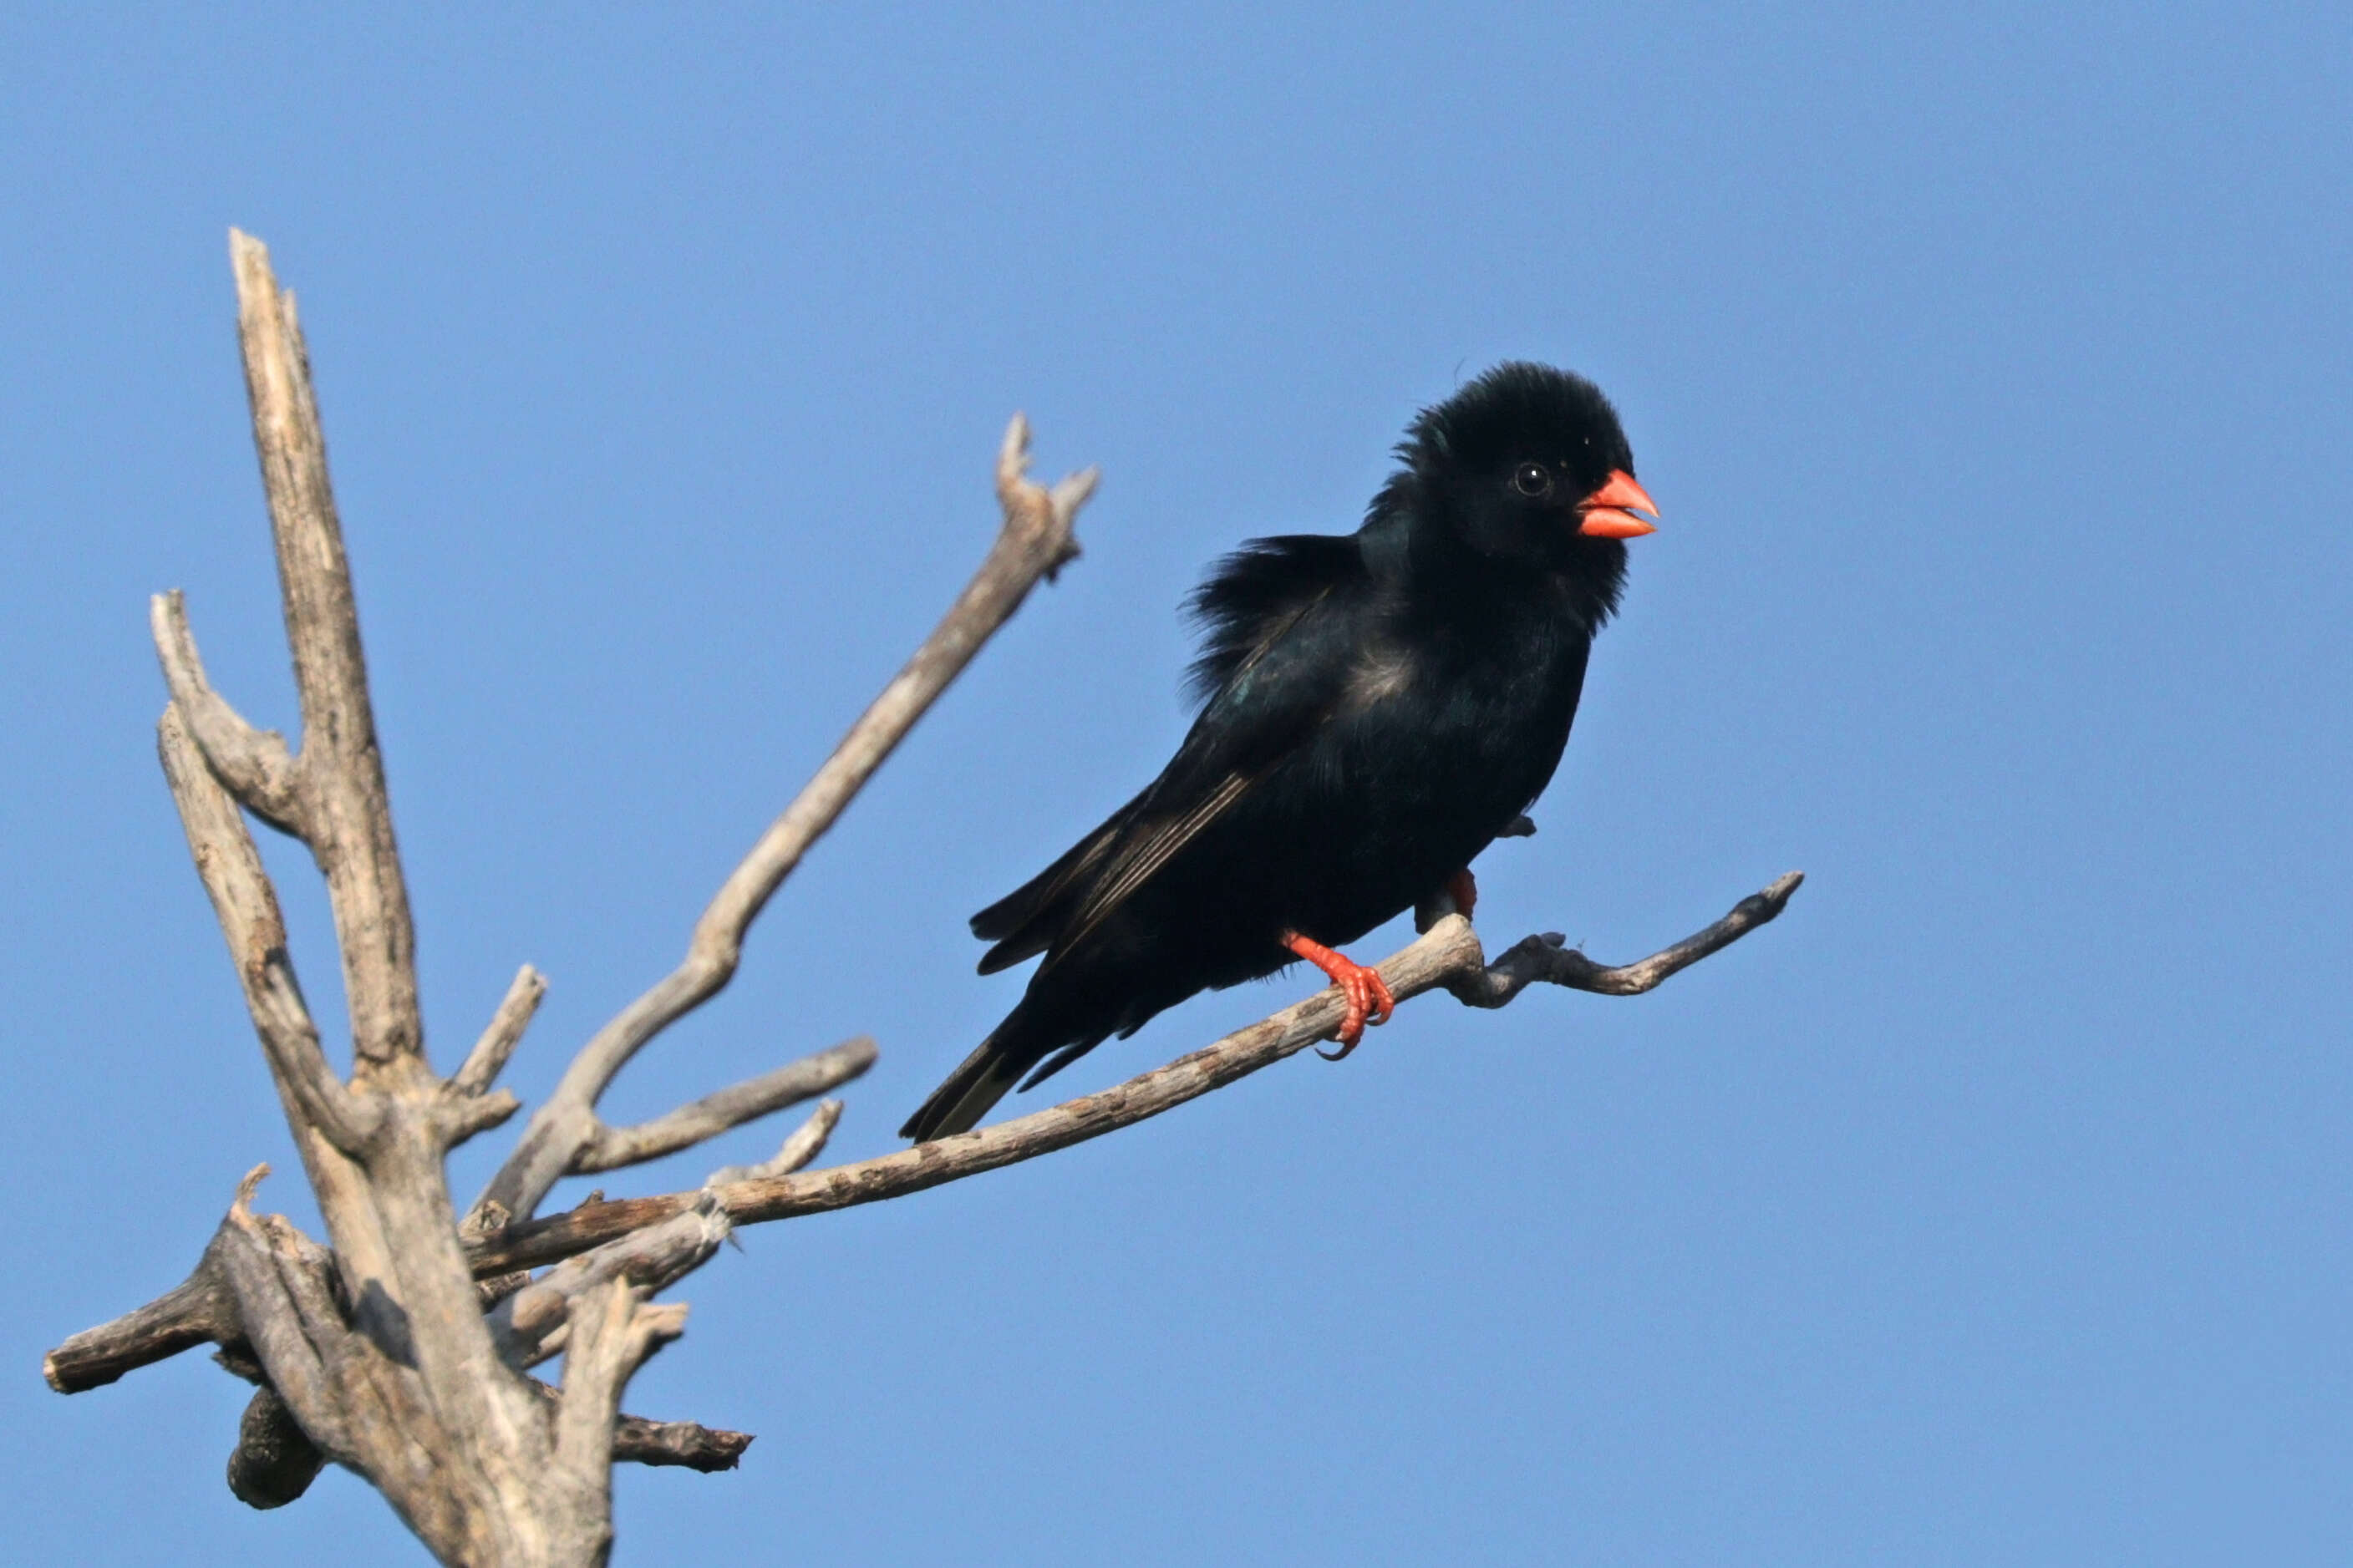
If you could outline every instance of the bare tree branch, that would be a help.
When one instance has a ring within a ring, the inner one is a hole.
[[[498,1232],[470,1247],[477,1274],[491,1274],[554,1262],[691,1208],[708,1192],[715,1193],[736,1226],[752,1225],[886,1200],[1053,1152],[1147,1119],[1262,1068],[1334,1034],[1345,1007],[1339,990],[1329,988],[1219,1041],[1111,1089],[996,1124],[867,1161],[810,1172],[719,1184],[699,1191],[591,1205]],[[1398,1004],[1432,989],[1471,989],[1485,1007],[1508,1000],[1487,1000],[1505,983],[1515,995],[1529,978],[1490,980],[1478,937],[1467,920],[1449,913],[1417,941],[1377,966]],[[1748,899],[1707,930],[1640,963],[1598,974],[1655,973],[1651,984],[1777,917],[1802,879],[1794,872]],[[1583,984],[1584,973],[1563,964],[1559,979],[1546,973],[1530,978],[1615,995],[1625,991]]]
[[[681,1467],[707,1474],[734,1469],[755,1437],[751,1434],[707,1427],[692,1422],[659,1423],[624,1413],[617,1418],[614,1433],[612,1459],[653,1467]]]
[[[502,1088],[476,1097],[453,1092],[442,1102],[435,1122],[442,1147],[453,1149],[474,1136],[503,1124],[522,1106],[519,1098]]]
[[[758,1164],[724,1167],[706,1178],[705,1188],[730,1183],[781,1175],[803,1168],[822,1152],[845,1108],[841,1100],[823,1100],[814,1112],[783,1142],[776,1155]]]
[[[1778,915],[1804,879],[1801,872],[1790,872],[1741,902],[1713,925],[1647,958],[1615,968],[1596,963],[1576,950],[1565,948],[1565,936],[1556,932],[1528,936],[1477,973],[1466,973],[1448,987],[1465,1005],[1489,1008],[1504,1006],[1528,984],[1541,982],[1600,994],[1630,996],[1649,991],[1676,973],[1710,955]]]
[[[603,1563],[612,1538],[607,1492],[620,1395],[629,1378],[659,1348],[682,1335],[688,1309],[681,1303],[648,1304],[649,1289],[618,1277],[588,1290],[575,1302],[560,1403],[555,1413],[554,1455],[537,1483],[553,1498],[573,1501],[551,1513],[555,1561]]]
[[[652,1468],[683,1468],[708,1474],[734,1469],[755,1437],[751,1434],[710,1427],[688,1421],[659,1422],[625,1413],[617,1417],[613,1436],[612,1460],[641,1464]],[[541,1400],[551,1423],[560,1407],[561,1393],[546,1384],[532,1378],[528,1384]]]
[[[522,966],[481,1036],[450,1080],[451,1088],[460,1094],[477,1096],[485,1093],[496,1080],[522,1038],[546,991],[546,980],[528,963]]]
[[[44,1356],[43,1373],[49,1385],[59,1394],[76,1394],[113,1383],[126,1373],[202,1344],[232,1342],[240,1332],[234,1299],[222,1274],[216,1237],[190,1277],[160,1298],[113,1321],[73,1335]]]
[[[560,1215],[470,1238],[469,1255],[477,1276],[492,1277],[559,1261],[691,1211],[710,1191],[734,1225],[753,1224],[883,1200],[1053,1151],[1146,1118],[1258,1069],[1329,1035],[1343,1009],[1337,991],[1327,990],[1205,1048],[1107,1090],[933,1144],[779,1181],[818,1152],[838,1117],[838,1102],[828,1101],[765,1166],[723,1169],[697,1192],[586,1205]],[[1698,933],[1637,963],[1608,969],[1544,937],[1525,938],[1492,966],[1482,963],[1475,932],[1457,917],[1383,963],[1381,972],[1400,1002],[1431,988],[1445,988],[1473,1006],[1499,1007],[1534,982],[1617,995],[1638,994],[1778,916],[1804,879],[1795,872],[1784,876]],[[79,1392],[219,1335],[220,1310],[209,1258],[188,1280],[147,1307],[69,1340],[49,1354],[44,1371],[59,1392]],[[1526,954],[1542,952],[1535,973]]]
[[[600,1124],[573,1162],[572,1173],[588,1174],[640,1163],[699,1144],[735,1127],[797,1104],[863,1075],[880,1054],[871,1037],[860,1037],[708,1096],[648,1121],[619,1129]]]
[[[517,1109],[506,1091],[470,1092],[434,1077],[424,1061],[414,966],[414,935],[368,696],[352,586],[293,300],[278,289],[262,246],[233,232],[241,344],[305,729],[295,773],[301,807],[288,812],[327,880],[350,1007],[356,1073],[347,1085],[330,1070],[294,980],[275,899],[222,774],[244,783],[266,810],[283,808],[271,774],[280,759],[205,687],[184,618],[167,600],[155,617],[167,678],[201,705],[224,759],[208,763],[175,705],[161,731],[165,766],[336,1249],[329,1255],[277,1216],[253,1217],[242,1194],[218,1232],[212,1277],[234,1301],[238,1331],[285,1411],[315,1447],[368,1477],[438,1557],[451,1563],[554,1563],[549,1543],[610,1531],[603,1471],[550,1495],[534,1483],[554,1460],[554,1432],[532,1389],[498,1358],[467,1263],[443,1170],[448,1149]],[[240,1488],[261,1500],[295,1495],[280,1462],[301,1457],[266,1406],[232,1465]],[[530,1009],[522,981],[465,1080],[484,1088]],[[607,1447],[615,1412],[601,1405]]]
[[[998,458],[997,485],[1004,522],[979,570],[932,634],[851,728],[825,763],[731,874],[697,922],[682,963],[610,1021],[582,1048],[549,1101],[535,1112],[512,1156],[481,1194],[520,1219],[529,1217],[595,1134],[594,1107],[607,1087],[643,1045],[725,986],[736,970],[745,932],[769,899],[909,731],[1039,582],[1077,554],[1073,521],[1097,483],[1094,469],[1082,470],[1047,489],[1028,479],[1029,426],[1018,415],[1008,426]]]
[[[664,1222],[638,1230],[561,1264],[501,1303],[489,1317],[491,1335],[501,1359],[517,1369],[536,1363],[564,1348],[565,1325],[579,1299],[608,1280],[623,1279],[654,1292],[665,1288],[707,1260],[732,1231],[732,1224],[715,1197]]]
[[[227,1467],[227,1482],[233,1494],[256,1510],[270,1510],[300,1500],[327,1462],[327,1458],[308,1437],[274,1390],[265,1385],[256,1390],[240,1421],[239,1440]],[[733,1470],[755,1438],[751,1434],[711,1427],[687,1421],[659,1422],[623,1412],[616,1417],[611,1459],[648,1466],[690,1468],[705,1474]],[[533,1379],[530,1385],[552,1424],[560,1409],[561,1394],[550,1385]]]
[[[281,1089],[299,1110],[298,1125],[308,1125],[346,1156],[358,1156],[374,1132],[377,1116],[332,1072],[293,971],[280,910],[253,840],[229,794],[203,762],[174,702],[159,721],[159,754],[202,880],[216,911],[262,1047]]]
[[[267,1226],[248,1207],[255,1187],[269,1170],[265,1164],[248,1174],[220,1230],[222,1269],[236,1297],[244,1338],[274,1389],[314,1444],[333,1458],[354,1458],[334,1366],[345,1331],[327,1284],[328,1264],[321,1250],[302,1245],[290,1227]]]
[[[445,1557],[507,1556],[512,1531],[543,1538],[551,1525],[534,1511],[523,1475],[540,1460],[529,1440],[532,1396],[495,1356],[467,1269],[442,1167],[448,1146],[509,1110],[506,1096],[459,1097],[425,1067],[414,961],[414,931],[370,702],[354,598],[302,338],[291,296],[279,288],[261,244],[231,232],[248,395],[280,572],[286,626],[303,721],[304,837],[328,885],[350,1013],[356,1069],[353,1091],[375,1117],[357,1183],[319,1194],[353,1313],[353,1369],[336,1391],[359,1449],[341,1450],[312,1426],[311,1411],[273,1366],[271,1381],[315,1441],[366,1473],[435,1551]],[[447,1468],[418,1470],[420,1450]]]
[[[233,229],[230,248],[238,297],[240,338],[260,471],[270,514],[303,729],[301,768],[307,798],[300,825],[329,884],[360,1061],[378,1064],[423,1049],[414,962],[414,932],[374,723],[355,604],[304,344],[291,293],[279,289],[263,244]]]
[[[211,770],[242,805],[279,830],[298,836],[302,833],[303,795],[300,767],[279,731],[259,730],[241,717],[209,684],[186,616],[184,595],[177,589],[152,596],[151,629],[173,702]]]
[[[620,1391],[645,1357],[681,1331],[683,1307],[649,1304],[650,1293],[709,1256],[730,1225],[717,1199],[530,1281],[476,1287],[464,1246],[533,1209],[561,1173],[649,1160],[844,1082],[873,1061],[872,1043],[857,1040],[628,1129],[604,1128],[596,1101],[638,1047],[728,981],[751,920],[910,727],[1036,582],[1073,552],[1070,527],[1092,475],[1044,490],[1025,479],[1026,430],[1017,419],[999,465],[1004,529],[975,584],[713,899],[678,973],[592,1040],[462,1233],[446,1187],[447,1152],[518,1108],[495,1084],[544,986],[527,965],[463,1065],[445,1081],[425,1063],[412,922],[370,702],[352,583],[294,299],[278,287],[263,246],[232,231],[241,348],[303,725],[300,751],[248,724],[210,685],[178,595],[159,597],[150,618],[172,700],[158,729],[164,768],[334,1248],[314,1245],[281,1216],[253,1215],[249,1176],[192,1277],[157,1303],[58,1347],[44,1370],[59,1389],[90,1387],[198,1342],[220,1344],[224,1364],[260,1383],[230,1464],[231,1488],[258,1507],[292,1501],[330,1457],[369,1479],[438,1559],[455,1563],[601,1563],[610,1542],[609,1467],[617,1454],[713,1469],[733,1462],[748,1437],[619,1416]],[[355,1068],[348,1083],[332,1070],[294,975],[282,919],[242,812],[298,834],[326,878],[350,1009]],[[765,1170],[813,1155],[839,1109],[829,1105]],[[567,1363],[560,1394],[521,1374],[516,1364],[563,1349]]]

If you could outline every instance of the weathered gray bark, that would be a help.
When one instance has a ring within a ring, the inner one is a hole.
[[[1071,525],[1095,484],[1092,469],[1043,488],[1027,478],[1028,427],[1017,416],[997,458],[1001,531],[973,580],[934,631],[723,885],[693,929],[683,961],[588,1040],[462,1221],[445,1183],[447,1152],[520,1109],[496,1083],[546,987],[527,964],[456,1072],[440,1078],[426,1058],[414,961],[415,938],[369,699],[355,606],[294,299],[277,286],[262,245],[233,232],[240,339],[302,718],[301,747],[254,728],[210,687],[178,593],[155,598],[152,627],[171,699],[158,726],[161,761],[332,1246],[250,1205],[267,1167],[249,1172],[188,1279],[151,1304],[66,1341],[45,1358],[47,1381],[70,1394],[206,1342],[228,1371],[258,1384],[227,1470],[235,1494],[259,1509],[293,1502],[330,1460],[368,1478],[440,1561],[483,1566],[601,1563],[611,1547],[609,1468],[614,1461],[732,1468],[750,1436],[621,1414],[623,1390],[642,1362],[682,1331],[686,1308],[651,1298],[709,1258],[733,1226],[892,1197],[1059,1149],[1158,1113],[1332,1036],[1342,1007],[1327,990],[1210,1047],[1103,1093],[882,1158],[798,1174],[822,1150],[842,1107],[826,1100],[766,1163],[716,1171],[697,1192],[589,1205],[541,1221],[533,1216],[558,1179],[646,1163],[824,1093],[863,1074],[877,1053],[863,1037],[818,1052],[631,1127],[607,1125],[596,1107],[635,1054],[733,978],[747,929],[802,857],[1032,587],[1078,553]],[[1500,1006],[1536,981],[1616,995],[1639,993],[1778,915],[1800,880],[1793,872],[1694,937],[1636,964],[1609,970],[1548,937],[1530,937],[1490,965],[1468,921],[1443,904],[1423,911],[1424,936],[1381,966],[1398,1000],[1444,988],[1472,1005]],[[335,1073],[297,981],[280,908],[247,823],[248,815],[304,841],[327,881],[350,1011],[354,1071]],[[554,1386],[527,1372],[560,1353],[565,1366]]]

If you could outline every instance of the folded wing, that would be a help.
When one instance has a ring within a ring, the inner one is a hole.
[[[1189,608],[1205,628],[1204,647],[1188,681],[1202,708],[1182,747],[1156,780],[1033,879],[972,918],[974,935],[995,942],[978,964],[981,973],[996,973],[1043,952],[1050,968],[1238,802],[1330,714],[1345,686],[1351,647],[1348,622],[1363,586],[1363,561],[1354,538],[1292,536],[1254,541],[1221,563],[1192,597]]]

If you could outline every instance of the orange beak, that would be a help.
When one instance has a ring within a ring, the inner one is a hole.
[[[1656,517],[1660,509],[1632,476],[1621,470],[1613,470],[1606,483],[1578,504],[1577,510],[1581,515],[1580,532],[1588,536],[1624,539],[1645,535],[1657,531],[1656,523],[1636,515],[1637,510]]]

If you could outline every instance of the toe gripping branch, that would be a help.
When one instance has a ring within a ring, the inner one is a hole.
[[[1345,1010],[1335,1037],[1341,1048],[1335,1052],[1318,1052],[1328,1060],[1342,1060],[1356,1047],[1366,1026],[1386,1023],[1394,1011],[1395,1000],[1377,970],[1356,963],[1343,954],[1298,932],[1289,932],[1283,936],[1283,945],[1324,972],[1345,996]]]

